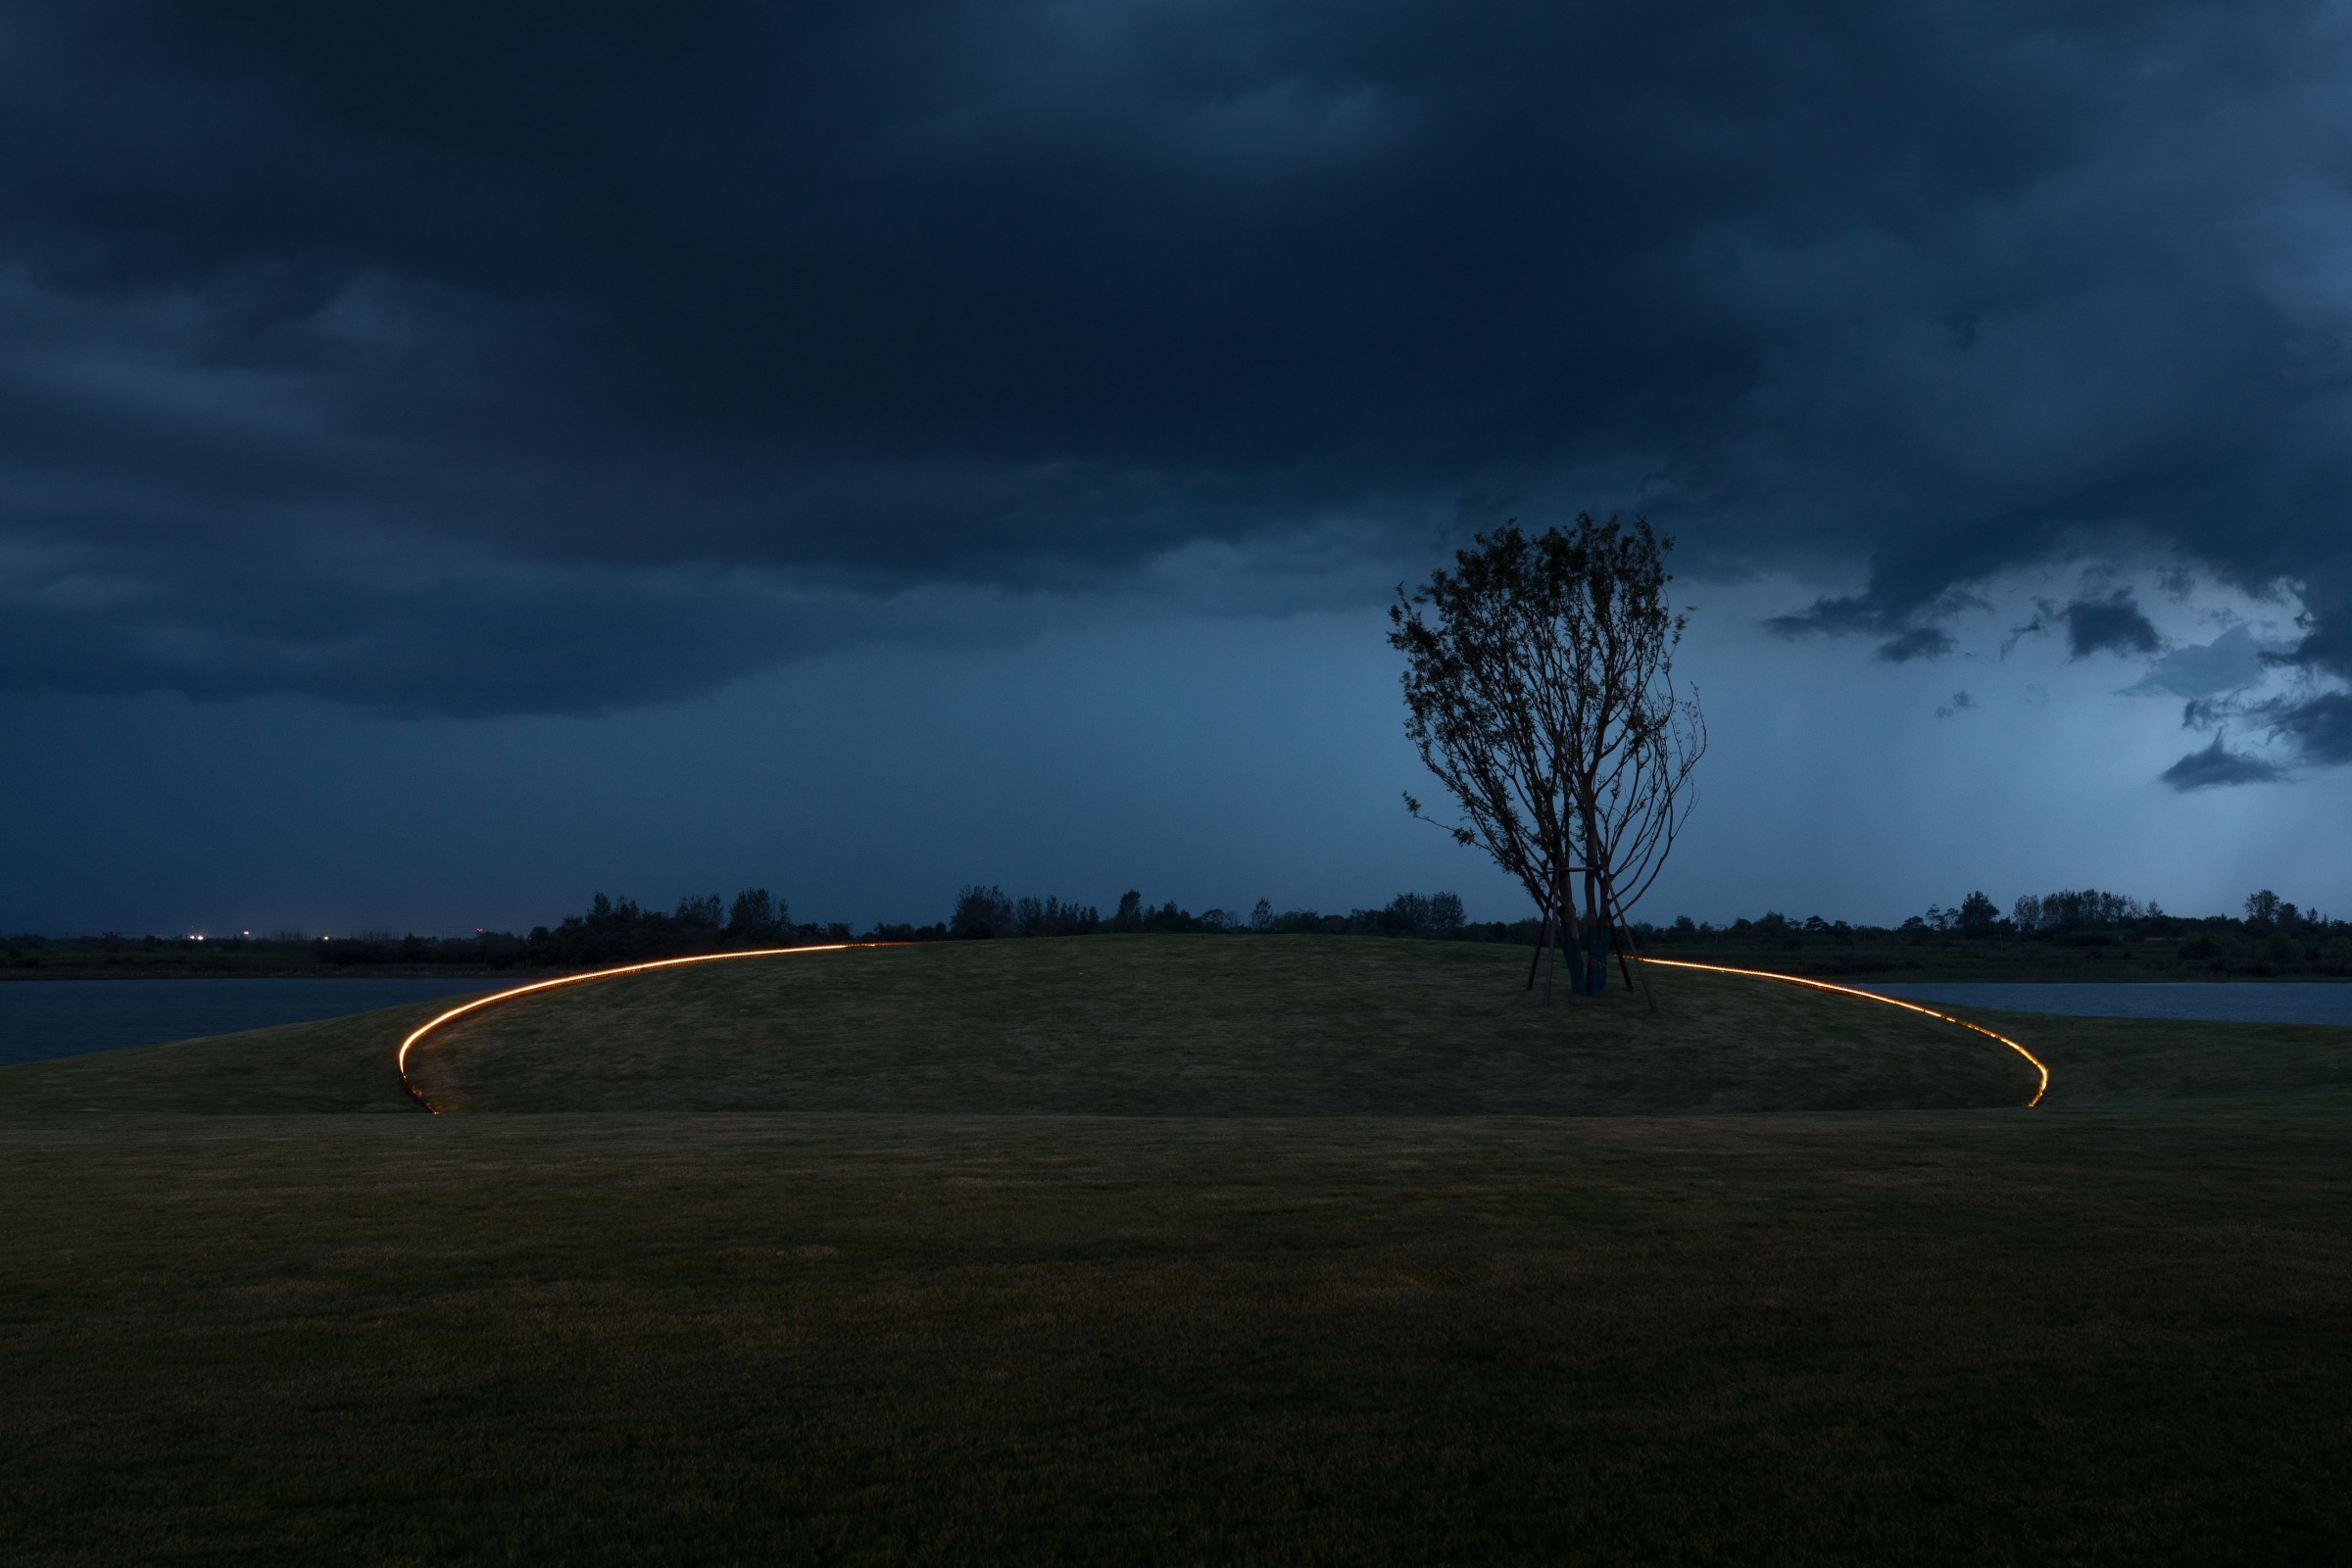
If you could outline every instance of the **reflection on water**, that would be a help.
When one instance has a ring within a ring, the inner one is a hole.
[[[1857,988],[1906,1000],[2007,1010],[2083,1016],[2130,1017],[2213,1021],[2352,1025],[2352,984],[2289,982],[2076,983],[1915,982],[1865,985]]]
[[[253,978],[0,982],[0,1065],[340,1016],[441,997],[496,989],[514,982],[484,979],[362,978],[358,979],[257,979]]]

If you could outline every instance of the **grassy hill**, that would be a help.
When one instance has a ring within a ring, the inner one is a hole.
[[[2051,1097],[2029,1113],[2030,1069],[1980,1036],[1870,1004],[1700,974],[1663,975],[1658,1018],[1628,998],[1544,1009],[1518,989],[1525,956],[1449,945],[1180,938],[946,946],[731,962],[595,983],[487,1009],[416,1064],[429,1091],[481,1113],[425,1117],[400,1101],[389,1049],[431,1006],[0,1070],[0,1561],[1451,1561],[1737,1562],[2333,1560],[2352,1552],[2339,1457],[2352,1436],[2352,1031],[2022,1017],[1994,1022],[2052,1064]]]
[[[2023,1060],[1981,1037],[1895,1008],[1759,981],[1653,968],[1661,1012],[1617,990],[1599,1006],[1524,992],[1525,955],[1475,945],[1353,940],[1151,938],[941,945],[722,961],[562,988],[486,1009],[429,1038],[411,1064],[417,1083],[446,1109],[506,1111],[722,1110],[1155,1115],[1672,1114],[1893,1110],[2022,1105],[2036,1080]],[[423,1004],[371,1014],[0,1069],[0,1118],[88,1111],[238,1114],[411,1109],[392,1067],[391,1046],[443,1004]],[[2301,1026],[2086,1019],[1947,1007],[2020,1041],[2053,1068],[2045,1108],[2208,1102],[2352,1104],[2352,1031]]]
[[[1113,937],[856,951],[687,966],[551,991],[473,1014],[426,1040],[410,1072],[437,1107],[477,1110],[760,1110],[1163,1116],[1581,1114],[1983,1106],[2024,1103],[2038,1081],[2024,1060],[1976,1035],[1897,1009],[1755,982],[1658,969],[1659,1012],[1621,991],[1597,1006],[1524,990],[1525,954],[1469,945],[1358,940]]]

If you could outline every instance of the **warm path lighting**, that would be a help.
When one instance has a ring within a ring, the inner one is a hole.
[[[641,963],[546,980],[477,998],[435,1016],[410,1034],[400,1045],[395,1066],[405,1092],[427,1112],[439,1113],[410,1078],[405,1066],[411,1050],[429,1033],[466,1013],[540,991],[650,970],[722,960],[844,951],[859,947],[895,946],[899,944],[847,943],[704,955]],[[1853,997],[1907,1010],[1968,1029],[2009,1048],[2036,1069],[2041,1081],[2027,1108],[2037,1105],[2049,1086],[2049,1070],[2021,1044],[1976,1023],[1910,1003],[1847,986],[1773,972],[1645,956],[1640,961],[1663,966],[1765,979]]]
[[[405,1065],[412,1048],[432,1031],[466,1013],[532,993],[579,983],[661,968],[721,960],[802,954],[844,951],[856,947],[893,946],[897,944],[841,944],[712,954],[640,963],[548,980],[494,993],[452,1008],[432,1018],[409,1035],[401,1044],[396,1058],[396,1068],[405,1092],[427,1112],[439,1113],[409,1077]]]
[[[1786,974],[1645,956],[1640,961],[1665,966],[1766,979],[1868,1000],[1948,1022],[1984,1035],[2011,1049],[2036,1069],[2040,1076],[2040,1084],[2027,1107],[2036,1106],[2048,1088],[2049,1069],[2020,1044],[1984,1026],[1914,1004],[1850,987]]]

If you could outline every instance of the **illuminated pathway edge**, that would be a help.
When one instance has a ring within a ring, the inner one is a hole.
[[[1915,1012],[1968,1029],[1995,1041],[2017,1053],[2040,1074],[2040,1084],[2027,1108],[2036,1106],[2049,1085],[2049,1069],[2020,1043],[1975,1023],[1911,1003],[1858,989],[1807,978],[1772,972],[1644,956],[1639,961],[1663,966],[1765,979],[1858,998]]]
[[[790,955],[847,951],[853,948],[896,946],[882,943],[844,943],[813,946],[710,954],[635,964],[566,976],[492,993],[442,1012],[412,1032],[401,1044],[396,1058],[396,1068],[404,1091],[425,1111],[440,1114],[411,1079],[405,1067],[412,1049],[434,1030],[466,1013],[529,994],[632,973],[706,962]]]
[[[846,943],[704,955],[641,963],[561,977],[493,993],[444,1011],[417,1028],[401,1043],[395,1064],[404,1091],[425,1111],[440,1114],[410,1077],[405,1066],[412,1049],[433,1031],[466,1013],[529,994],[626,974],[709,962],[780,956],[847,951],[853,948],[894,946],[899,944]],[[2037,1105],[2049,1086],[2049,1070],[2021,1044],[1976,1023],[1910,1003],[1846,986],[1773,972],[1643,956],[1640,961],[1660,966],[1765,979],[1866,1000],[1928,1016],[1976,1032],[2014,1051],[2037,1071],[2041,1081],[2027,1108]]]

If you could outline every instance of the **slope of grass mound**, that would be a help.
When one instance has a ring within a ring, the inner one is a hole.
[[[1562,998],[1549,1008],[1521,989],[1526,955],[1457,945],[1185,937],[956,945],[740,960],[586,983],[493,1006],[429,1039],[413,1063],[420,1083],[446,1109],[742,1109],[977,1113],[1241,1114],[1678,1113],[1946,1108],[2023,1104],[2035,1078],[2022,1060],[1984,1038],[1895,1008],[1759,981],[1652,969],[1664,1011],[1654,1016],[1622,990],[1596,1007]],[[0,1068],[0,1117],[134,1113],[263,1115],[412,1110],[392,1065],[398,1041],[447,1004],[427,1003],[340,1018]],[[2352,1029],[2067,1017],[1951,1008],[2023,1043],[2053,1069],[2044,1108],[2225,1103],[2352,1106]]]
[[[1523,990],[1526,954],[1480,946],[1403,942],[1149,937],[859,950],[700,964],[565,987],[484,1009],[428,1038],[410,1061],[411,1076],[439,1108],[499,1111],[742,1110],[1201,1116],[1560,1114],[1813,1111],[2014,1105],[2031,1099],[2037,1077],[2021,1058],[1979,1036],[1896,1008],[1749,980],[1653,970],[1661,1010],[1619,989],[1598,1005]]]
[[[0,1067],[0,1115],[116,1113],[275,1115],[415,1109],[394,1069],[394,1051],[405,1034],[451,1004],[440,1000],[342,1017]]]

